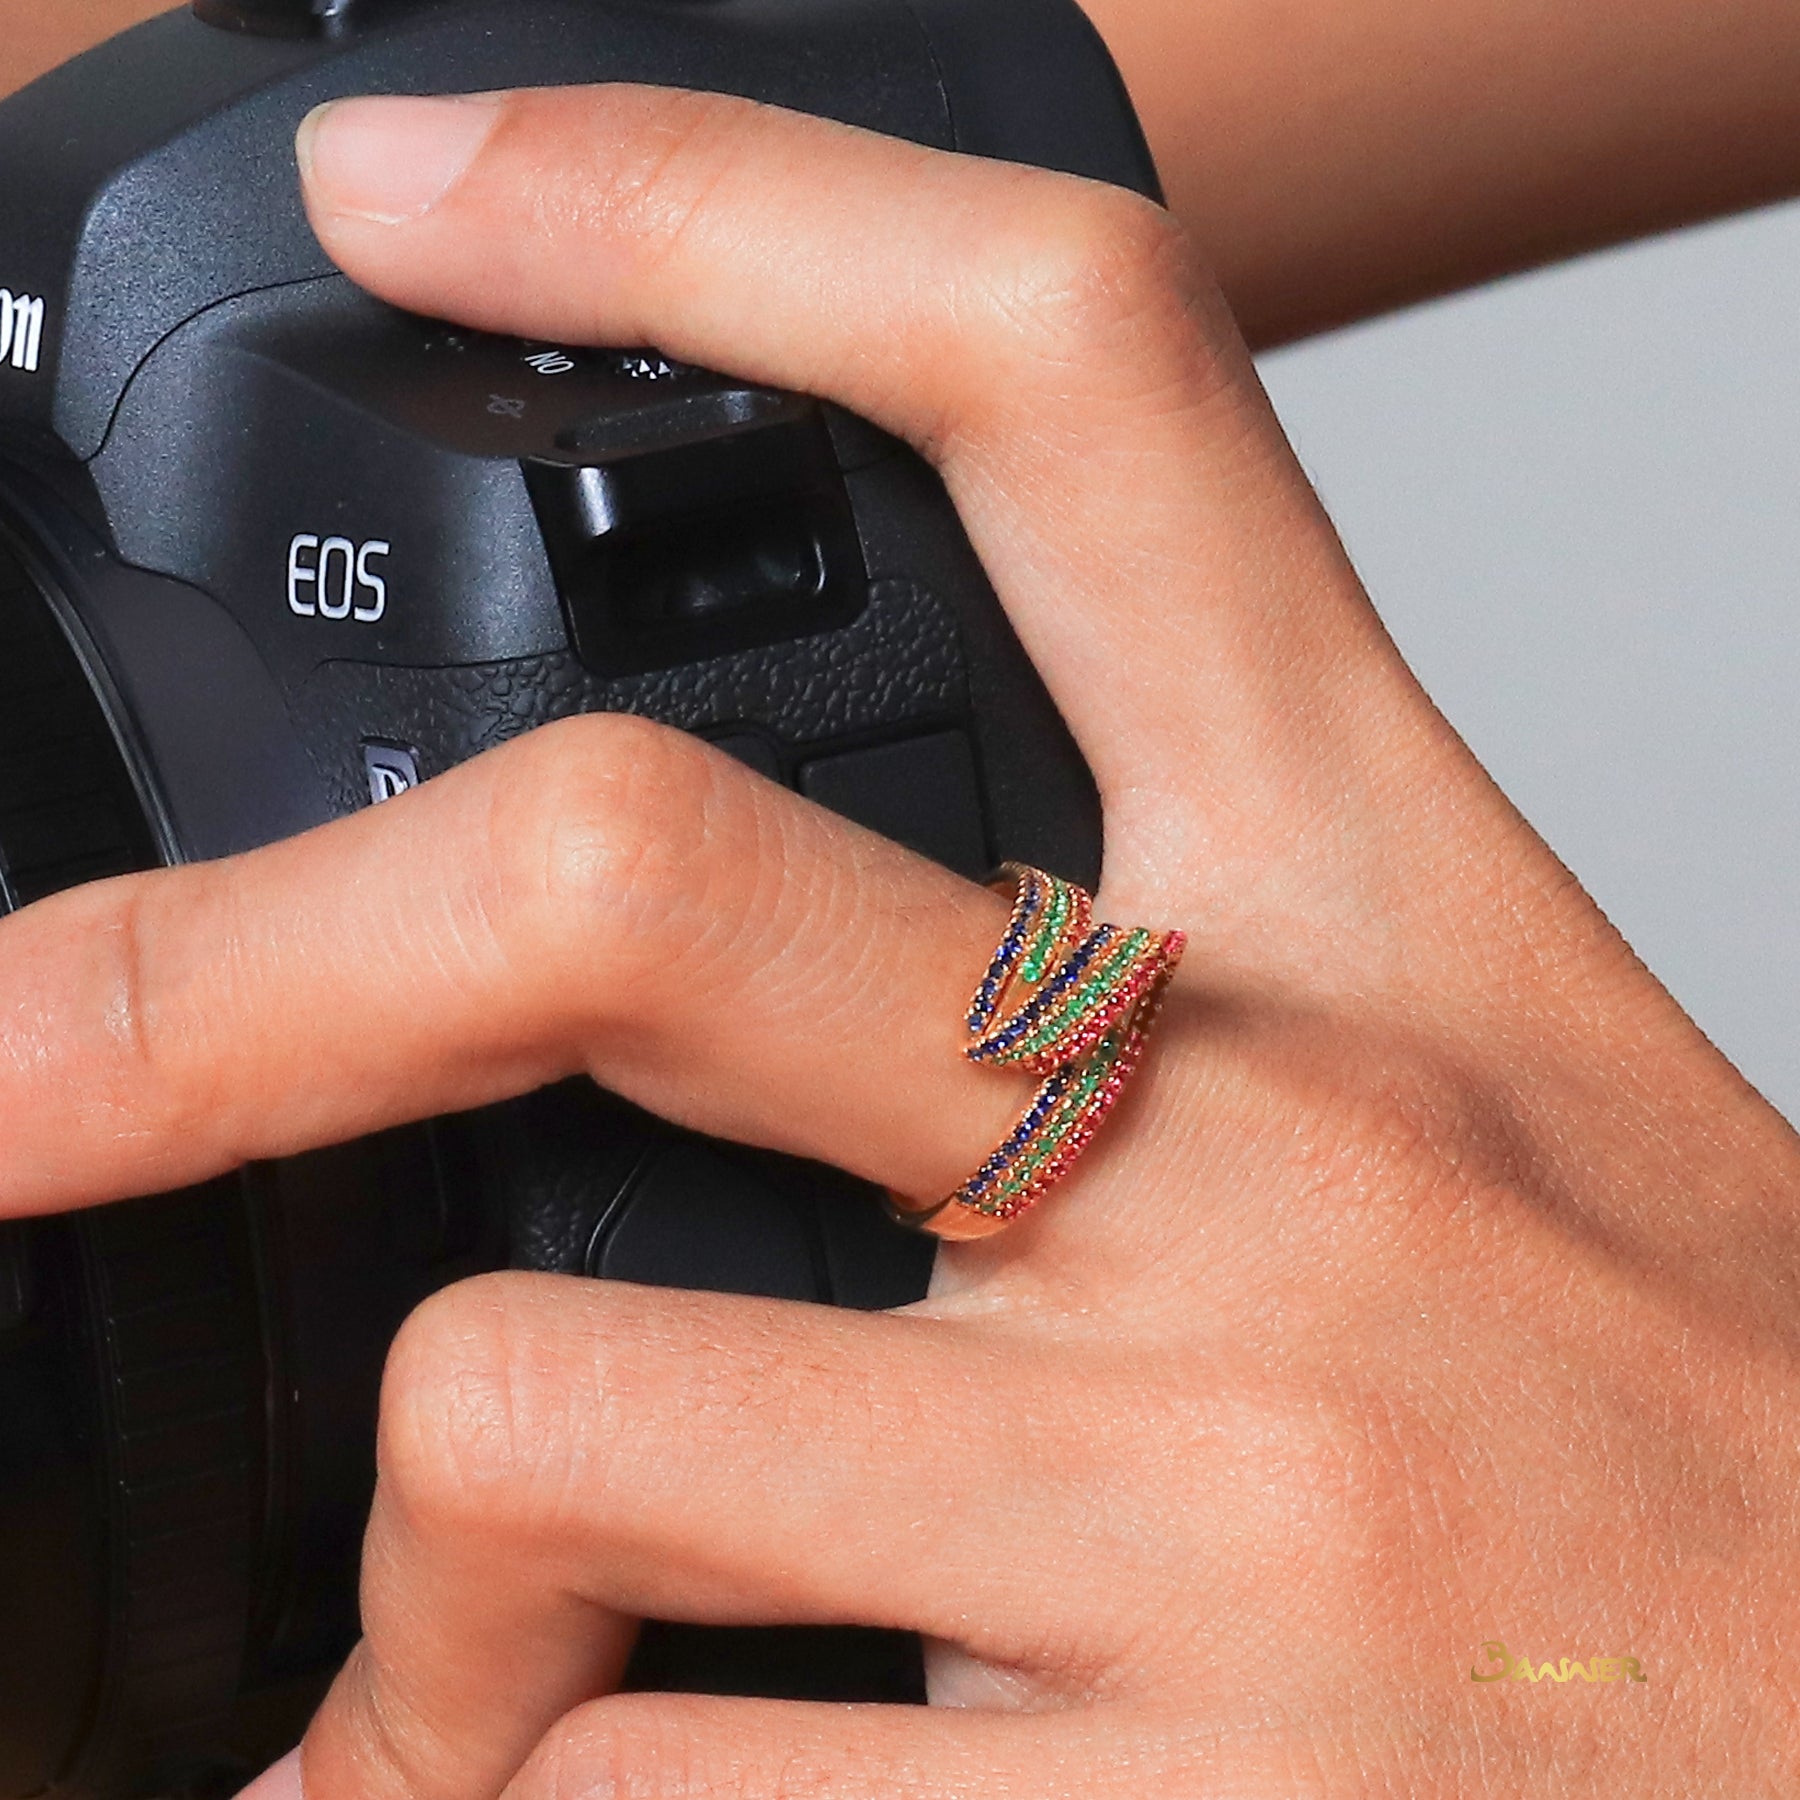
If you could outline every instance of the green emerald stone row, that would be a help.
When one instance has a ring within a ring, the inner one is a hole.
[[[1041,982],[1051,959],[1068,925],[1074,909],[1074,894],[1068,884],[1057,880],[1054,885],[1041,927],[1025,958],[1021,971],[1022,978],[1029,983]]]
[[[1018,1196],[1029,1192],[1042,1169],[1069,1143],[1077,1126],[1085,1119],[1096,1097],[1115,1064],[1125,1041],[1123,1033],[1108,1033],[1074,1087],[1070,1089],[1041,1128],[1037,1138],[1024,1157],[1018,1160],[992,1191],[979,1204],[979,1210],[992,1215],[1004,1215]]]
[[[1131,966],[1151,944],[1152,933],[1140,929],[1130,933],[1119,948],[1110,955],[1097,973],[1091,976],[1038,1027],[1007,1060],[1018,1060],[1038,1054],[1079,1027],[1082,1022],[1112,996]]]

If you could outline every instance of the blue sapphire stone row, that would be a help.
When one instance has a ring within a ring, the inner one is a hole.
[[[1041,1088],[1032,1106],[1021,1119],[1011,1134],[987,1160],[955,1198],[963,1204],[975,1203],[999,1179],[1024,1150],[1037,1130],[1067,1090],[1076,1073],[1073,1065],[1065,1065]]]
[[[967,1024],[971,1034],[978,1034],[991,1020],[1000,995],[1021,952],[1031,924],[1044,899],[1044,883],[1035,871],[1025,871],[1021,877],[1020,891],[1007,932],[979,987],[967,1017]]]
[[[1103,924],[1094,929],[1052,979],[1008,1024],[1005,1029],[983,1044],[972,1048],[969,1053],[973,1061],[999,1060],[1034,1028],[1048,1010],[1070,990],[1098,955],[1117,935],[1115,928]]]

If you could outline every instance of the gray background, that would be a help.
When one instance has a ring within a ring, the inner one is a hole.
[[[1264,378],[1386,621],[1427,688],[1499,781],[1699,1023],[1788,1117],[1800,1122],[1800,444],[1800,205],[1766,211],[1503,283],[1263,358]]]

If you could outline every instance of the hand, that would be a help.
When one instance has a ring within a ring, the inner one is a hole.
[[[413,1319],[390,1364],[360,1647],[305,1744],[309,1800],[562,1800],[569,1795],[1191,1800],[1201,1794],[1772,1793],[1800,1778],[1788,1659],[1800,1558],[1794,1138],[1685,1020],[1483,775],[1406,674],[1277,429],[1215,288],[1170,220],[1142,202],[1061,178],[956,160],[731,101],[615,89],[332,112],[309,141],[315,224],[348,271],[399,304],[554,340],[634,341],[839,400],[913,440],[941,467],[999,591],[1094,766],[1109,811],[1106,916],[1188,929],[1193,941],[1146,1070],[1073,1178],[1008,1234],[945,1253],[935,1299],[891,1318],[509,1275],[453,1290]],[[583,1071],[686,1124],[833,1161],[927,1200],[979,1163],[1030,1089],[958,1058],[959,1014],[1004,920],[1005,903],[817,811],[686,739],[622,718],[549,729],[377,811],[260,855],[70,894],[0,925],[0,1207],[18,1212],[145,1190]],[[937,1708],[888,1710],[610,1694],[636,1615],[719,1622],[868,1622],[927,1634]],[[1635,1656],[1647,1681],[1473,1683],[1489,1639],[1537,1662]],[[391,895],[416,922],[403,960],[343,924]]]

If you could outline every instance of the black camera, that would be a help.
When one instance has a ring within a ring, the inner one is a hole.
[[[899,443],[830,405],[675,364],[651,347],[578,348],[470,334],[383,307],[332,271],[303,218],[290,144],[304,114],[334,96],[629,80],[735,92],[937,146],[1049,166],[1153,193],[1156,180],[1124,92],[1097,36],[1067,0],[202,0],[77,59],[0,108],[0,911],[97,877],[241,851],[375,803],[555,716],[632,711],[708,737],[760,771],[973,877],[1012,857],[1095,879],[1101,838],[1092,780],[1001,612],[934,474]],[[836,1172],[683,1134],[588,1086],[575,1086],[76,1218],[0,1224],[0,1798],[223,1793],[289,1744],[356,1632],[355,1560],[371,1487],[377,1379],[392,1332],[428,1292],[503,1265],[875,1308],[923,1294],[930,1252]],[[917,1646],[882,1635],[649,1629],[632,1675],[640,1685],[860,1698],[918,1698]],[[367,921],[404,955],[405,918]]]

